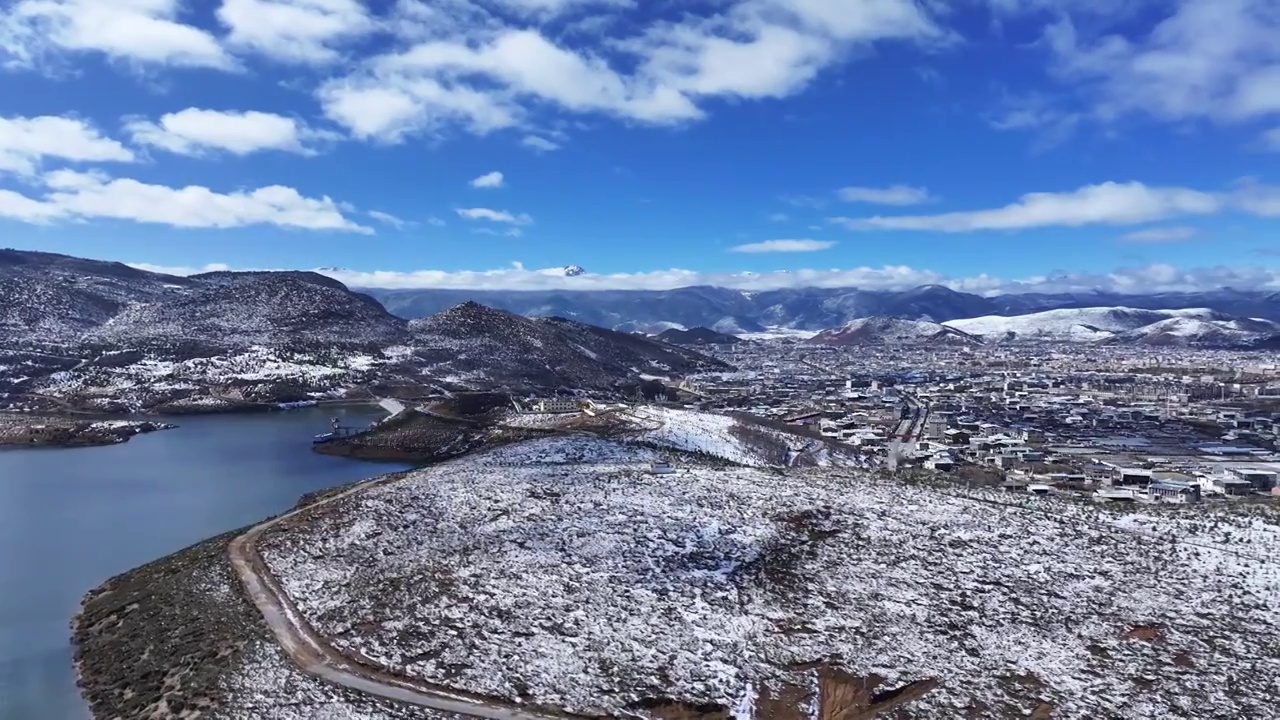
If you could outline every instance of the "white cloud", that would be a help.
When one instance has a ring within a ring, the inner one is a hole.
[[[148,145],[179,154],[196,156],[210,151],[223,151],[237,155],[273,150],[305,154],[314,154],[307,142],[325,137],[324,133],[313,131],[295,119],[275,114],[253,111],[222,111],[193,108],[188,108],[181,111],[164,115],[156,122],[138,119],[127,123],[126,128],[135,144]]]
[[[373,231],[346,219],[336,202],[326,197],[317,199],[305,197],[292,188],[276,185],[243,192],[219,193],[202,186],[173,187],[143,183],[132,179],[112,179],[102,174],[60,170],[46,174],[43,179],[47,189],[42,198],[33,198],[6,191],[0,197],[0,216],[27,222],[43,223],[58,220],[73,221],[111,219],[186,228],[228,228],[262,225],[311,230],[335,230],[364,233]]]
[[[412,223],[389,213],[374,210],[365,213],[371,218],[377,221],[390,226],[398,230],[403,229],[412,225]]]
[[[800,92],[821,70],[849,58],[849,49],[883,40],[939,42],[948,36],[914,0],[875,0],[851,6],[840,0],[743,0],[709,16],[688,12],[678,22],[659,21],[628,37],[601,37],[599,50],[563,46],[524,20],[507,26],[491,21],[464,24],[403,49],[371,59],[347,75],[325,83],[317,93],[327,116],[361,138],[395,142],[412,133],[437,133],[457,125],[477,135],[508,127],[531,125],[529,116],[546,105],[577,114],[596,113],[648,124],[674,124],[700,119],[705,113],[698,103],[705,98],[778,98]],[[546,152],[560,143],[529,133],[522,144]],[[421,7],[413,16],[440,20],[440,9]],[[570,2],[523,2],[519,4],[557,10]]]
[[[1197,235],[1198,231],[1194,227],[1180,226],[1170,227],[1154,228],[1132,232],[1124,235],[1121,239],[1127,242],[1140,243],[1160,243],[1179,242],[1191,239]]]
[[[472,228],[472,233],[497,237],[514,237],[518,238],[523,236],[523,231],[518,227],[510,227],[504,230],[499,230],[487,227]]]
[[[1252,182],[1246,182],[1239,185],[1235,191],[1233,198],[1237,207],[1244,211],[1258,216],[1270,218],[1280,217],[1280,187],[1260,185]]]
[[[1043,41],[1052,53],[1056,77],[1081,88],[1092,105],[1095,116],[1106,120],[1133,113],[1146,113],[1169,121],[1205,117],[1227,121],[1240,120],[1280,113],[1280,15],[1273,0],[1179,0],[1160,8],[1168,13],[1144,35],[1112,34],[1094,38],[1082,37],[1078,26],[1066,15],[1047,30]]]
[[[1270,150],[1280,152],[1280,127],[1276,127],[1263,132],[1261,138],[1264,147]]]
[[[916,205],[930,201],[932,198],[927,189],[922,187],[913,187],[899,184],[883,188],[863,187],[845,187],[838,191],[839,197],[846,202],[900,206]]]
[[[201,266],[172,266],[143,263],[131,262],[125,264],[136,269],[154,273],[177,276],[187,276],[205,273],[233,271],[230,265],[223,263],[212,263]]]
[[[78,119],[52,116],[0,118],[0,173],[10,172],[22,175],[31,175],[38,172],[45,158],[74,162],[129,162],[135,159],[133,153],[118,142],[102,136],[98,130],[86,122]]]
[[[966,232],[984,230],[1017,230],[1044,227],[1076,227],[1093,224],[1130,225],[1157,221],[1180,216],[1214,214],[1226,208],[1228,199],[1219,194],[1174,187],[1151,187],[1135,182],[1123,183],[1107,182],[1061,193],[1029,193],[1010,205],[995,209],[912,216],[880,216],[865,218],[833,218],[832,221],[852,229],[917,230],[943,232]]]
[[[493,0],[501,8],[524,14],[555,15],[590,6],[610,6],[624,8],[636,7],[637,0]]]
[[[482,189],[494,189],[503,187],[505,181],[503,173],[498,171],[494,171],[478,177],[474,179],[469,183],[471,187]]]
[[[504,210],[495,210],[487,208],[462,208],[455,211],[460,217],[470,220],[483,220],[498,223],[514,225],[527,225],[532,223],[533,219],[527,214],[513,214]]]
[[[321,269],[317,271],[356,288],[501,290],[668,290],[685,287],[712,286],[758,291],[808,287],[877,290],[903,290],[937,283],[960,291],[989,296],[1005,293],[1113,292],[1138,294],[1203,291],[1230,287],[1243,290],[1280,290],[1280,270],[1249,266],[1181,269],[1167,264],[1155,264],[1097,273],[1065,273],[1009,279],[985,275],[953,277],[939,272],[905,266],[859,267],[849,269],[710,273],[676,268],[646,272],[605,274],[591,273],[566,278],[562,268],[529,269],[515,262],[510,267],[484,271],[446,271],[436,270],[359,272],[348,270]],[[227,268],[223,263],[204,267],[172,267],[130,262],[133,267],[181,275]]]
[[[238,50],[258,53],[281,62],[304,64],[330,64],[342,58],[340,49],[343,45],[378,30],[378,24],[359,0],[223,0],[216,16],[229,30],[226,40],[228,45]]]
[[[447,223],[442,219],[438,217],[434,216],[429,216],[426,221],[429,225],[436,227],[444,227]]]
[[[34,67],[56,52],[99,52],[111,59],[143,64],[233,69],[237,65],[213,35],[192,25],[184,24],[179,17],[184,4],[177,0],[19,0],[0,12],[0,58],[10,67]]]
[[[741,245],[731,248],[732,252],[757,254],[764,253],[783,253],[814,252],[828,249],[834,246],[836,242],[808,239],[779,239]]]
[[[521,141],[522,145],[530,149],[540,152],[552,152],[560,149],[562,146],[556,142],[540,136],[534,135],[526,135]],[[1280,142],[1277,142],[1277,147],[1280,147]]]

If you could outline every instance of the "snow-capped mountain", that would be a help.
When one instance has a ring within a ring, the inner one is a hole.
[[[562,273],[565,277],[576,277],[585,274],[587,271],[582,267],[578,265],[568,265],[561,269]]]
[[[694,352],[634,335],[600,328],[561,318],[528,318],[470,302],[410,323],[411,345],[424,374],[452,383],[477,388],[507,387],[515,389],[526,388],[606,389],[638,383],[642,375],[666,375],[727,368],[724,364]]]
[[[948,321],[945,325],[991,342],[1134,342],[1165,345],[1247,346],[1258,343],[1280,332],[1280,324],[1267,320],[1240,318],[1205,308],[1173,310],[1149,310],[1125,307],[1096,307],[1092,308],[1053,310],[1009,317],[991,316]]]
[[[851,288],[795,288],[761,291],[702,286],[660,291],[630,290],[536,290],[524,291],[435,289],[413,290],[368,290],[394,314],[411,319],[428,315],[469,300],[528,316],[561,316],[609,328],[655,332],[671,328],[708,327],[732,334],[778,328],[818,331],[843,325],[854,319],[880,316],[939,322],[988,316],[1014,316],[1050,310],[1120,307],[1148,310],[1209,308],[1235,317],[1254,317],[1280,321],[1280,297],[1276,293],[1226,290],[1197,293],[1171,293],[1147,295],[1122,295],[1114,293],[1018,294],[985,297],[932,284],[903,291],[874,291]]]
[[[834,346],[924,344],[961,344],[970,345],[981,344],[981,340],[962,331],[935,322],[886,317],[874,317],[855,320],[840,327],[824,331],[805,341],[809,344]]]

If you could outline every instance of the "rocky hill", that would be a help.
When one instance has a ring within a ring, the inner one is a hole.
[[[190,289],[155,302],[132,304],[84,336],[85,341],[94,345],[159,347],[195,343],[225,348],[244,348],[252,346],[291,347],[383,348],[407,340],[407,323],[385,311],[372,297],[352,292],[339,282],[314,273],[275,272],[271,273],[220,273],[192,276]]]
[[[179,297],[196,283],[188,279],[141,271],[119,263],[89,260],[48,253],[0,250],[0,343],[7,345],[68,345],[77,343],[88,333],[100,328],[131,304],[160,302]]]
[[[613,331],[561,318],[527,318],[469,301],[410,324],[411,344],[423,373],[447,382],[473,388],[507,387],[520,388],[605,389],[637,384],[644,375],[670,376],[726,368],[725,364],[691,351],[634,335]]]
[[[416,387],[418,394],[432,394],[448,388],[517,390],[541,394],[563,390],[624,391],[652,376],[668,377],[727,366],[686,349],[565,319],[529,319],[468,303],[411,324],[387,312],[379,302],[317,272],[220,272],[181,277],[146,272],[118,264],[43,253],[3,251],[0,262],[0,409],[189,412],[235,409],[342,397],[347,390],[377,383]]]
[[[979,338],[948,326],[933,322],[886,317],[872,317],[852,321],[840,327],[824,331],[806,341],[807,344],[834,346],[879,345],[976,345],[982,342]]]
[[[734,335],[703,327],[696,327],[686,330],[670,329],[658,334],[657,339],[667,343],[679,345],[723,345],[740,343],[741,339]]]
[[[158,351],[168,347],[195,345],[224,350],[259,345],[294,348],[299,346],[384,347],[407,338],[407,323],[389,314],[378,302],[318,273],[303,272],[213,273],[182,278],[138,270],[122,264],[45,253],[4,250],[0,252],[0,342],[7,346],[56,345],[74,352],[77,348],[114,349],[142,347]]]

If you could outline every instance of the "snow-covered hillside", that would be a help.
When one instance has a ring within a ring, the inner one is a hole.
[[[1245,345],[1280,332],[1280,325],[1269,321],[1238,318],[1208,309],[1153,310],[1119,307],[1097,307],[1092,308],[1052,310],[1017,316],[991,316],[947,321],[944,325],[990,341],[1103,342],[1109,341],[1170,343],[1206,345]]]
[[[1265,553],[1280,542],[1280,515],[1260,506],[1245,514],[1161,510],[1130,516],[1095,507],[992,492],[964,496],[848,470],[771,471],[679,460],[674,476],[647,472],[656,452],[581,436],[531,441],[445,463],[346,497],[263,538],[262,549],[268,565],[305,618],[339,650],[398,673],[512,701],[592,714],[633,715],[664,699],[751,711],[768,688],[798,688],[796,698],[812,697],[813,667],[833,663],[856,677],[881,676],[889,687],[935,678],[939,687],[895,711],[898,718],[1016,717],[1233,719],[1271,717],[1280,698],[1279,568]]]
[[[694,352],[640,337],[557,318],[527,318],[474,303],[466,303],[410,324],[416,360],[422,364],[423,373],[469,387],[522,389],[532,387],[601,390],[637,382],[641,375],[670,376],[725,368],[725,364]]]
[[[629,440],[661,448],[667,448],[681,452],[695,453],[749,467],[777,467],[785,465],[794,454],[803,453],[793,461],[801,465],[819,465],[858,466],[865,464],[859,457],[846,450],[834,452],[823,443],[801,436],[724,415],[656,406],[645,406],[622,414],[640,428]]]
[[[945,325],[928,321],[886,317],[872,317],[852,321],[840,327],[821,332],[805,342],[812,344],[838,346],[862,345],[943,344],[978,344],[980,340]]]

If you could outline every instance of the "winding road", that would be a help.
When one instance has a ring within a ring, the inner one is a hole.
[[[228,551],[230,562],[248,597],[257,608],[281,647],[299,670],[332,684],[387,700],[440,711],[494,720],[587,720],[583,717],[564,713],[534,711],[512,704],[397,675],[357,663],[338,652],[310,626],[267,567],[257,548],[257,542],[265,532],[303,513],[363,491],[382,483],[393,482],[399,477],[393,476],[360,485],[259,524],[231,541]]]

